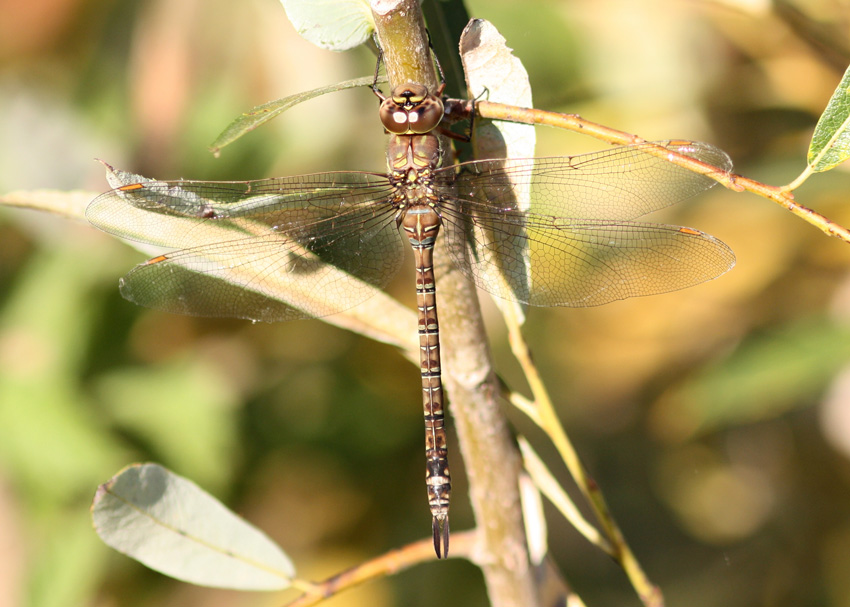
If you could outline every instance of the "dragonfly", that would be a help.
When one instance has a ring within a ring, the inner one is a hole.
[[[247,181],[163,181],[115,171],[120,186],[96,198],[87,209],[87,219],[97,227],[119,237],[172,249],[135,267],[119,283],[121,295],[136,304],[169,312],[208,317],[231,317],[272,322],[330,315],[354,307],[390,281],[403,265],[405,246],[413,250],[426,441],[426,483],[436,557],[448,556],[451,479],[446,442],[433,247],[441,233],[454,264],[480,288],[500,298],[535,306],[585,307],[681,289],[715,278],[734,266],[734,253],[722,241],[693,228],[636,221],[640,217],[700,193],[716,183],[711,177],[683,169],[657,153],[662,148],[729,171],[732,165],[726,153],[704,142],[674,141],[628,145],[582,155],[517,159],[479,160],[442,165],[443,86],[434,91],[414,82],[396,86],[387,97],[375,84],[371,87],[380,100],[379,117],[389,137],[386,172],[339,171]],[[310,296],[293,302],[277,296],[283,281]]]

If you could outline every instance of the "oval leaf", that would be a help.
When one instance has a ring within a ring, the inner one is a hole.
[[[460,51],[470,95],[475,98],[484,98],[488,101],[522,107],[533,107],[532,95],[528,74],[520,60],[506,44],[506,40],[492,24],[482,19],[473,19],[464,30],[460,42]],[[476,158],[529,158],[534,156],[536,137],[534,125],[506,122],[482,122],[476,124],[475,150]],[[520,208],[528,209],[527,203]]]
[[[22,190],[0,195],[0,205],[36,210],[55,214],[66,218],[79,220],[84,219],[86,206],[97,193],[79,190],[71,191],[49,190],[34,190],[26,191]]]
[[[92,505],[92,517],[96,531],[106,544],[151,568],[171,577],[203,586],[248,590],[276,590],[288,588],[294,575],[294,568],[288,557],[266,535],[237,516],[193,483],[156,464],[135,464],[126,468],[98,489]]]
[[[522,63],[506,44],[506,40],[490,22],[482,19],[472,19],[463,31],[460,43],[460,51],[469,90],[472,97],[477,98],[483,96],[489,101],[522,107],[533,107],[531,88],[527,72]],[[534,156],[536,140],[534,125],[505,122],[481,122],[477,123],[474,144],[476,158],[530,158]],[[495,298],[494,302],[503,314],[513,316],[519,324],[524,324],[525,317],[522,305],[507,299]],[[530,203],[531,183],[515,184],[512,189],[517,195],[516,208],[528,210]],[[495,268],[488,268],[489,280],[503,283],[503,279]],[[514,256],[517,260],[528,259],[528,252],[517,244]],[[526,284],[531,285],[530,268],[526,267]],[[504,179],[511,181],[512,177],[508,174],[503,174]],[[516,227],[518,237],[522,231],[520,227]]]
[[[328,93],[372,84],[374,80],[373,75],[346,81],[336,84],[307,91],[272,101],[259,105],[244,113],[228,125],[225,129],[208,148],[217,158],[222,148],[292,107],[298,104]],[[386,78],[381,78],[378,82],[385,82]]]
[[[369,38],[374,30],[374,23],[369,3],[365,0],[281,0],[287,16],[300,35],[310,42],[324,49],[339,51],[347,50],[363,43]]]
[[[808,163],[812,171],[819,172],[829,170],[850,157],[850,66],[831,98],[815,129],[808,153]]]

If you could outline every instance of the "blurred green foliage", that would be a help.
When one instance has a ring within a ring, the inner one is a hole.
[[[429,520],[421,484],[422,436],[417,371],[392,350],[314,321],[268,325],[177,317],[132,307],[117,294],[117,279],[142,257],[89,227],[36,214],[0,212],[0,539],[0,606],[279,604],[286,598],[189,588],[151,573],[100,544],[88,525],[87,508],[96,487],[128,462],[155,460],[202,485],[279,542],[306,576],[319,578],[425,534]],[[660,217],[723,238],[738,254],[738,266],[728,276],[686,291],[591,309],[530,311],[529,340],[562,416],[650,577],[665,590],[670,605],[847,605],[850,600],[850,495],[847,472],[850,449],[850,386],[847,380],[850,250],[761,199],[717,190]],[[296,36],[277,2],[45,0],[0,6],[0,192],[32,188],[105,189],[101,168],[92,157],[156,178],[245,179],[337,169],[381,169],[383,140],[371,93],[360,90],[341,92],[296,108],[212,158],[205,148],[237,114],[265,101],[370,73],[375,59],[363,48],[341,55],[319,50]],[[849,61],[845,7],[836,0],[759,9],[743,3],[605,0],[595,3],[493,0],[468,2],[471,15],[492,20],[528,67],[538,108],[570,112],[652,139],[683,138],[709,141],[731,153],[738,172],[774,184],[788,183],[803,169],[810,134]],[[336,598],[330,605],[486,605],[479,574],[468,563],[449,561],[415,569]],[[588,605],[638,605],[623,575],[553,515],[550,542],[556,560]],[[847,175],[841,169],[814,177],[796,193],[801,202],[848,226]],[[539,155],[574,153],[604,147],[588,138],[540,128]],[[498,367],[509,382],[521,385],[495,311],[486,302]],[[472,526],[459,455],[453,458],[457,481],[452,528]],[[412,303],[411,278],[403,274],[391,293]],[[536,437],[528,422],[512,412],[519,431]],[[544,444],[536,446],[556,472],[561,469]]]

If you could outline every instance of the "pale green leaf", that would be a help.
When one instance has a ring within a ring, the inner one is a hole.
[[[287,16],[299,34],[308,41],[324,49],[339,51],[347,50],[357,46],[368,40],[374,30],[374,23],[368,0],[281,0]]]
[[[506,40],[492,24],[482,19],[473,19],[466,27],[461,37],[460,48],[468,90],[473,97],[504,104],[530,108],[533,104],[529,77],[521,61],[506,44]],[[476,123],[475,150],[476,158],[529,158],[534,156],[536,139],[534,125],[506,122],[495,122],[481,121]],[[527,208],[527,200],[522,202],[522,208]],[[525,191],[525,198],[530,195]]]
[[[78,190],[72,191],[46,190],[30,190],[28,191],[16,191],[0,196],[0,205],[42,211],[73,219],[83,220],[85,209],[89,203],[98,193]]]
[[[850,157],[850,68],[848,68],[830,100],[815,129],[808,153],[808,163],[812,171],[819,172],[829,170]]]
[[[468,89],[474,98],[483,97],[489,101],[522,107],[533,107],[531,90],[528,75],[522,63],[506,44],[506,40],[492,24],[482,19],[473,19],[464,30],[459,44]],[[475,158],[530,158],[535,156],[536,133],[533,125],[505,122],[478,121],[474,141]],[[520,325],[525,319],[522,305],[514,301],[494,297],[494,302],[504,315],[512,315]],[[529,209],[531,182],[515,183],[512,190],[517,195],[516,208]],[[504,282],[496,267],[485,270],[491,275],[487,281]],[[521,245],[517,245],[513,259],[528,259],[528,253]],[[526,288],[530,288],[531,280],[530,268],[526,264],[525,274]],[[526,242],[525,238],[519,238],[522,228],[517,227],[516,242]],[[503,178],[510,181],[514,177],[506,173]]]
[[[291,561],[266,535],[237,516],[192,482],[174,474],[157,464],[133,464],[98,488],[92,507],[92,517],[96,531],[109,546],[170,577],[205,586],[246,590],[278,590],[290,587],[295,572]]]
[[[372,84],[375,76],[369,76],[342,82],[336,84],[307,91],[272,101],[259,105],[244,113],[231,122],[208,148],[215,156],[219,155],[222,148],[292,107],[296,105],[322,95],[333,92]],[[387,80],[379,78],[379,83]]]

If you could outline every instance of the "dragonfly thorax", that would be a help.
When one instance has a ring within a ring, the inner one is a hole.
[[[413,83],[408,83],[394,88],[390,97],[382,98],[379,114],[383,126],[391,133],[399,135],[422,134],[430,132],[439,124],[442,119],[444,111],[442,100],[437,96],[430,94],[425,86]]]
[[[392,173],[405,172],[439,168],[442,162],[442,150],[439,138],[431,133],[422,135],[395,135],[391,137],[387,150],[388,166]]]

